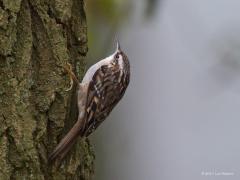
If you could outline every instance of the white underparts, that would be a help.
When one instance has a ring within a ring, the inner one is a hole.
[[[114,55],[112,55],[98,62],[90,67],[86,73],[82,81],[82,82],[87,83],[89,83],[92,79],[95,73],[100,67],[104,65],[108,65],[114,58]]]

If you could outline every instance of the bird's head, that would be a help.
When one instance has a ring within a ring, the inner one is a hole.
[[[114,64],[118,64],[119,65],[121,69],[125,68],[126,65],[129,65],[128,58],[124,52],[122,50],[119,42],[117,39],[117,47],[115,51],[112,56],[112,61]]]

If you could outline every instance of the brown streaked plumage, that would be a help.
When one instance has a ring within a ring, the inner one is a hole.
[[[117,49],[114,54],[100,61],[89,68],[83,79],[80,84],[70,68],[66,69],[74,81],[78,82],[78,106],[79,112],[78,119],[74,126],[60,142],[53,152],[50,154],[49,161],[53,161],[57,159],[60,161],[63,159],[76,141],[78,136],[83,137],[88,137],[106,118],[110,113],[115,106],[122,98],[129,83],[130,77],[130,67],[129,62],[127,57],[120,48],[119,44],[118,42]]]

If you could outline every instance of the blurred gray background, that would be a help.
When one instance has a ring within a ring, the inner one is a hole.
[[[89,34],[89,50],[88,57],[90,64],[112,53],[115,48],[114,41],[116,34],[120,41],[123,49],[129,57],[131,64],[131,83],[123,99],[112,112],[110,116],[91,137],[96,154],[96,180],[200,180],[204,179],[231,180],[240,180],[240,174],[240,75],[240,0],[170,0],[154,1],[134,0],[130,1],[110,0],[90,0],[87,4],[87,11]]]

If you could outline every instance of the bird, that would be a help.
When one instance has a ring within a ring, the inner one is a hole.
[[[130,64],[127,56],[122,50],[118,41],[117,42],[117,47],[114,53],[111,55],[93,65],[88,69],[80,84],[77,77],[73,72],[70,63],[65,68],[69,75],[71,80],[71,90],[73,82],[77,82],[77,95],[78,113],[78,117],[76,122],[70,130],[60,142],[49,156],[49,162],[53,162],[58,159],[61,162],[65,157],[76,142],[79,136],[80,138],[87,137],[95,131],[99,126],[108,116],[116,105],[123,97],[128,86],[130,81]]]

